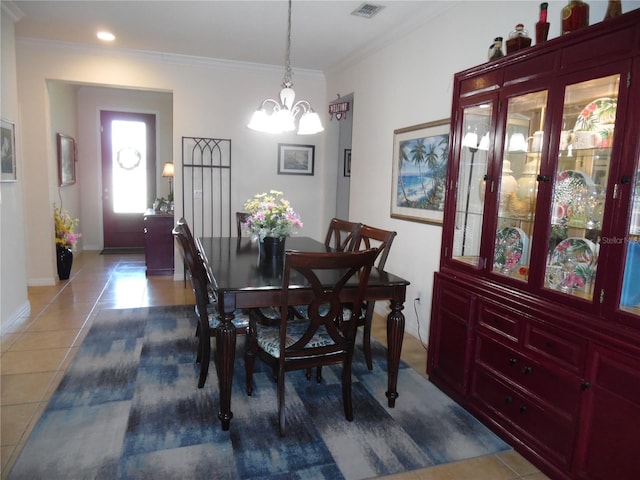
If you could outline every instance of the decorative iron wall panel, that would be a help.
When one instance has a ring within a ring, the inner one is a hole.
[[[218,237],[219,236],[232,236],[231,191],[231,140],[193,137],[182,137],[182,195],[183,215],[191,228],[194,236]]]

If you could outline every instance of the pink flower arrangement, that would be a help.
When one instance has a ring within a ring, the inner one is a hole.
[[[283,193],[272,189],[269,193],[260,193],[245,202],[244,209],[250,214],[245,224],[252,234],[262,240],[266,237],[274,237],[279,238],[289,236],[295,228],[301,228],[303,224],[298,215],[293,209],[288,201],[282,197]]]
[[[54,209],[55,237],[55,243],[65,248],[74,248],[81,235],[82,234],[74,232],[74,228],[78,226],[79,220],[72,217],[67,210],[62,209],[55,206]]]

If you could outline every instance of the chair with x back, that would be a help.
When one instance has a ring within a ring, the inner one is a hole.
[[[336,218],[332,218],[325,239],[325,246],[339,252],[348,251],[352,251],[354,245],[355,237],[359,229],[362,224]],[[307,318],[306,305],[298,305],[292,307],[292,313],[299,318]],[[277,309],[269,315],[268,311],[262,313],[266,316],[272,319],[278,316]]]
[[[347,420],[353,420],[351,389],[351,368],[357,322],[342,322],[343,309],[340,299],[344,287],[352,277],[357,277],[356,304],[361,304],[365,294],[371,269],[377,252],[373,250],[355,252],[316,253],[286,251],[283,273],[281,302],[279,306],[281,320],[278,325],[262,325],[252,310],[245,354],[247,394],[251,395],[253,391],[253,375],[255,356],[259,357],[277,371],[278,412],[280,436],[285,434],[285,373],[294,370],[307,370],[325,365],[342,364],[342,392],[344,413]],[[309,284],[313,297],[308,304],[309,319],[297,319],[286,315],[297,293],[295,288],[290,289],[290,284]],[[332,277],[327,276],[328,269],[335,272]],[[333,278],[330,285],[326,285],[327,278]]]
[[[198,383],[198,387],[202,388],[206,381],[211,355],[211,337],[215,336],[215,330],[219,323],[219,318],[216,308],[216,304],[211,299],[208,276],[204,262],[198,251],[195,241],[190,237],[184,224],[178,223],[172,232],[178,243],[179,249],[187,266],[196,302],[195,311],[198,321],[197,335],[198,339],[198,348],[196,362],[200,364],[200,371]],[[237,310],[232,321],[238,333],[242,334],[246,333],[248,326],[248,318],[242,311]]]
[[[333,218],[330,223],[325,240],[325,246],[333,248],[337,251],[348,251],[352,250],[356,234],[361,225],[360,223],[352,222],[336,218]]]
[[[354,240],[354,251],[374,248],[378,251],[374,266],[380,270],[384,269],[389,252],[394,239],[397,233],[393,231],[384,230],[366,225],[362,225],[359,229]],[[363,339],[363,348],[368,369],[372,371],[371,334],[373,313],[375,305],[375,301],[368,301],[362,315],[358,318],[358,324],[364,326]]]

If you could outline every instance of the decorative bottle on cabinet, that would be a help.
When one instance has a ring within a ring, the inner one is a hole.
[[[528,34],[527,30],[525,30],[522,23],[516,25],[515,29],[511,33],[510,31],[509,37],[506,42],[507,52],[509,54],[530,46],[531,44],[531,39]]]
[[[548,37],[549,28],[550,24],[547,20],[547,15],[548,3],[545,2],[540,4],[540,9],[539,20],[536,24],[536,28],[535,32],[536,36],[536,44],[546,41]]]
[[[489,47],[488,57],[489,61],[495,60],[504,56],[502,49],[502,45],[503,39],[502,37],[496,37],[493,44]]]
[[[581,0],[570,0],[568,4],[561,10],[562,24],[562,34],[566,34],[588,26],[589,24],[589,5]]]
[[[621,0],[609,0],[607,10],[605,16],[603,20],[607,20],[618,16],[622,14]]]

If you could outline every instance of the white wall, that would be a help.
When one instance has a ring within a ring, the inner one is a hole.
[[[6,3],[2,2],[0,35],[0,83],[1,87],[0,104],[0,117],[15,124],[16,128],[16,164],[17,182],[0,183],[0,319],[3,329],[22,316],[28,315],[30,310],[27,294],[25,241],[23,196],[24,176],[22,148],[22,133],[17,98],[16,62],[13,19],[10,11],[4,8]]]
[[[409,33],[403,38],[344,70],[327,75],[327,92],[353,92],[356,104],[353,114],[352,166],[349,219],[398,232],[386,264],[386,269],[410,281],[404,313],[407,331],[426,341],[429,329],[433,275],[439,266],[442,227],[390,218],[393,130],[400,128],[451,117],[453,75],[457,72],[485,62],[488,48],[496,36],[506,37],[517,23],[523,23],[532,35],[538,16],[540,1],[463,1],[446,4],[441,16]],[[559,35],[560,11],[567,1],[554,1],[549,4],[548,19],[551,24],[549,39]],[[591,24],[596,23],[604,17],[607,1],[589,1]],[[640,7],[640,2],[623,2],[623,12]],[[375,306],[378,312],[388,311],[381,301]],[[421,300],[414,310],[414,300],[418,296]]]
[[[323,238],[326,224],[335,210],[335,196],[325,201],[324,194],[327,176],[325,165],[324,134],[301,138],[293,134],[273,136],[251,131],[245,127],[260,100],[277,95],[281,82],[282,68],[212,61],[200,58],[121,52],[98,48],[86,48],[61,44],[20,40],[16,43],[19,90],[18,94],[24,122],[24,133],[31,140],[24,150],[25,172],[27,191],[25,206],[32,214],[26,219],[28,256],[34,260],[29,263],[28,278],[31,283],[42,284],[55,279],[52,217],[49,202],[57,193],[55,178],[55,145],[51,143],[51,122],[46,84],[52,81],[65,84],[79,84],[169,92],[173,95],[173,113],[172,156],[176,164],[175,199],[181,198],[181,136],[197,136],[232,139],[232,164],[234,183],[231,208],[241,210],[244,201],[259,192],[273,189],[282,190],[301,216],[306,227],[299,233],[316,238]],[[315,176],[277,175],[277,143],[315,144]],[[325,77],[317,72],[295,70],[295,88],[299,96],[308,100],[323,114],[325,102]],[[82,211],[81,232],[92,245],[101,233],[90,219],[102,215],[95,202]],[[81,175],[87,189],[97,197],[100,192],[83,171]],[[90,171],[89,176],[98,174]],[[335,183],[335,176],[329,180]]]

